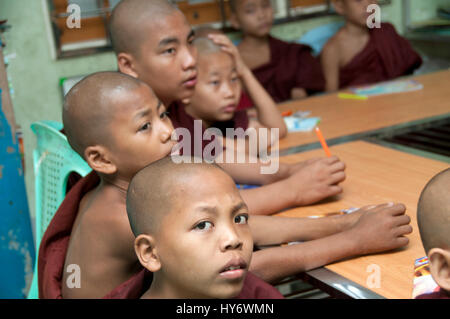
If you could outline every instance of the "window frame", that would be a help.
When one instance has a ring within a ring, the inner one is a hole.
[[[81,18],[82,29],[68,29],[65,22],[71,13],[67,13],[67,7],[70,0],[43,0],[47,2],[51,26],[51,31],[57,59],[61,59],[111,51],[112,47],[107,28],[111,11],[109,0],[96,0],[100,9],[89,12],[99,13],[99,16]],[[229,7],[228,0],[210,0],[205,2],[201,1],[198,3],[188,4],[188,0],[170,0],[178,5],[193,26],[203,26],[201,25],[213,26],[221,29],[225,32],[235,32],[227,20],[227,15],[230,12]],[[274,6],[278,11],[275,15],[274,25],[278,25],[298,21],[311,19],[319,17],[332,16],[338,15],[333,10],[331,4],[332,0],[272,0],[277,2]],[[221,18],[216,21],[210,21],[200,20],[202,23],[195,24],[190,14],[195,15],[196,10],[207,10],[211,9],[211,2],[216,4],[219,15],[214,15]],[[392,0],[379,0],[380,5],[390,4]],[[306,3],[308,6],[301,6],[301,3]],[[82,34],[78,30],[83,30]]]

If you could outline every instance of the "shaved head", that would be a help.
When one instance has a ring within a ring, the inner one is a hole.
[[[219,45],[215,44],[212,40],[206,37],[197,37],[193,42],[197,50],[199,56],[206,54],[221,52],[224,52]]]
[[[202,26],[195,29],[195,36],[200,38],[201,37],[208,37],[209,34],[224,34],[224,32],[222,30],[211,27]]]
[[[154,234],[160,227],[161,222],[166,215],[181,204],[187,201],[192,194],[196,190],[192,183],[198,182],[198,176],[209,173],[216,174],[212,180],[209,174],[206,183],[225,179],[229,180],[233,189],[237,190],[232,180],[217,164],[197,163],[191,158],[178,164],[173,161],[171,157],[166,157],[149,165],[137,173],[133,178],[128,189],[126,206],[131,227],[133,232],[136,237],[141,234]]]
[[[85,77],[70,90],[65,97],[63,111],[63,120],[64,130],[70,145],[80,156],[84,157],[84,151],[88,146],[97,145],[108,145],[111,141],[109,124],[115,111],[120,104],[117,99],[127,93],[132,93],[145,84],[139,80],[130,76],[117,72],[99,72]]]
[[[113,10],[110,21],[109,30],[113,48],[116,54],[123,53],[129,53],[139,57],[140,48],[148,34],[144,28],[151,21],[163,18],[173,13],[179,9],[167,0],[122,0]]]
[[[421,237],[423,245],[427,254],[430,249],[435,248],[450,249],[450,168],[441,172],[435,176],[427,183],[420,196],[417,211],[417,218]]]

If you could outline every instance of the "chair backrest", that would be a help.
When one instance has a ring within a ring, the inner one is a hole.
[[[344,25],[344,21],[337,21],[320,26],[310,30],[307,32],[298,40],[296,42],[303,44],[309,45],[313,50],[313,55],[319,55],[327,41]]]
[[[35,193],[36,198],[35,202],[36,226],[36,242],[37,246],[47,227],[66,194],[67,181],[71,172],[75,172],[82,176],[87,175],[91,170],[87,163],[72,149],[68,143],[66,136],[60,132],[62,128],[62,124],[58,122],[48,121],[42,121],[31,124],[31,128],[37,137],[37,147],[33,153],[33,157],[35,176]]]
[[[75,172],[82,176],[87,175],[91,170],[87,163],[71,148],[65,135],[60,132],[62,128],[62,123],[51,121],[40,121],[32,124],[31,128],[37,137],[37,147],[33,152],[33,157],[35,177],[35,226],[36,248],[38,253],[41,239],[47,227],[64,198],[66,194],[67,181],[70,173]],[[36,261],[33,282],[27,298],[38,298],[37,285],[37,263]]]

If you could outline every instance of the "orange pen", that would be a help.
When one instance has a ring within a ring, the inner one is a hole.
[[[316,126],[315,131],[323,148],[328,158],[332,156],[327,144],[318,126],[317,128]]]

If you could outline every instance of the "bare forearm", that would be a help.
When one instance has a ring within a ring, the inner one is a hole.
[[[342,232],[331,236],[299,244],[285,246],[265,249],[254,252],[251,263],[250,270],[267,282],[275,282],[281,279],[295,274],[313,269],[349,257],[358,255],[357,241],[351,236],[349,232]]]
[[[348,227],[348,219],[339,217],[311,218],[292,218],[272,216],[260,216],[256,215],[250,217],[249,222],[253,237],[254,242],[256,246],[261,246],[274,245],[297,241],[308,241],[317,239],[332,235],[341,231]]]
[[[278,171],[274,174],[262,174],[261,170],[264,165],[256,158],[254,163],[217,163],[220,167],[226,171],[233,179],[237,183],[256,185],[263,185],[273,183],[282,180],[288,176],[289,164],[279,163]],[[226,152],[233,151],[228,149],[224,151]],[[234,154],[237,156],[237,153]]]
[[[252,215],[268,215],[276,213],[282,210],[287,208],[292,207],[294,202],[292,198],[292,194],[289,194],[283,186],[283,181],[278,182],[256,188],[251,189],[241,190],[240,194],[244,201],[248,205],[249,211]]]
[[[279,128],[279,134],[280,138],[284,137],[287,133],[287,129],[283,119],[275,103],[272,98],[262,86],[254,76],[251,70],[247,69],[242,75],[242,79],[245,86],[249,95],[253,102],[258,112],[258,121],[266,127],[271,128]]]

